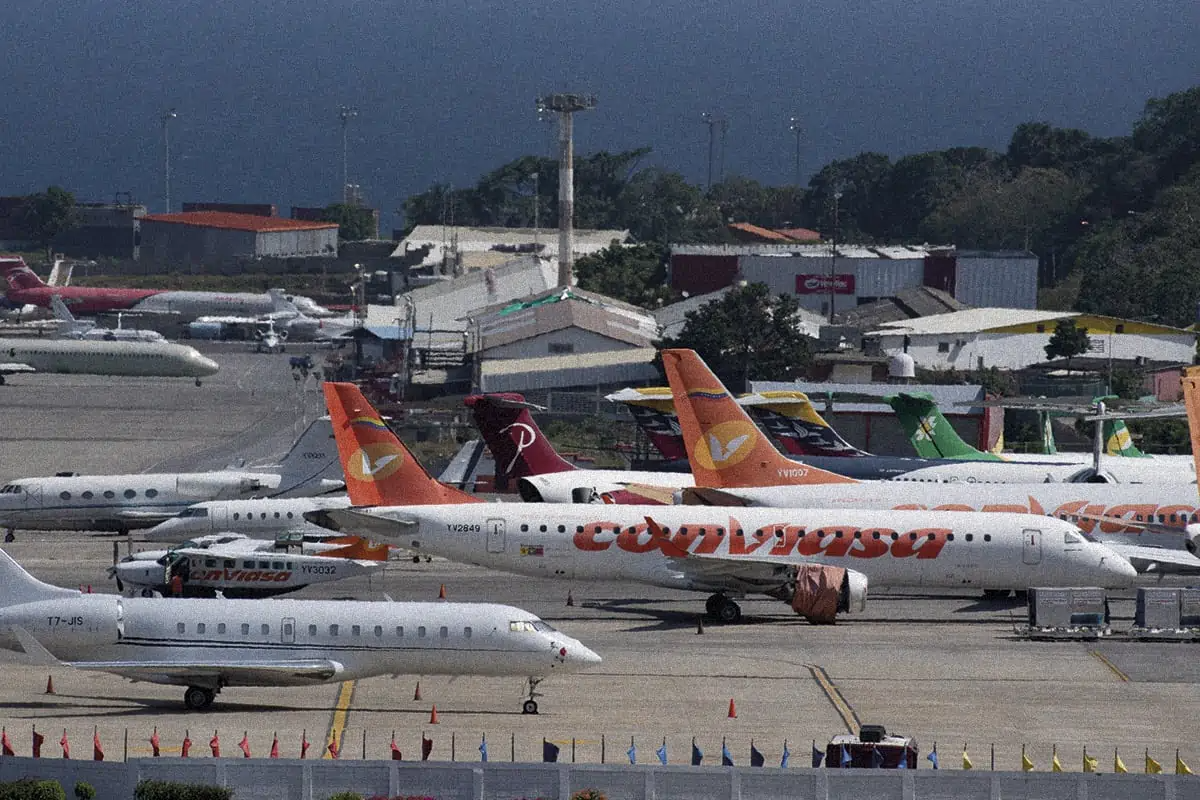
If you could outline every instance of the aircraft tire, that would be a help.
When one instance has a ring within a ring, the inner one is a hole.
[[[538,704],[535,700],[530,699],[523,701],[522,710],[522,714],[527,715],[534,715],[538,714]]]
[[[215,693],[211,690],[203,687],[191,686],[185,691],[184,702],[186,707],[190,710],[199,711],[208,709],[214,701]]]
[[[739,622],[741,618],[741,610],[739,605],[734,601],[727,598],[723,598],[723,602],[717,607],[715,615],[719,621],[725,624],[733,624]]]
[[[707,598],[705,604],[706,612],[711,616],[717,616],[717,612],[720,605],[724,600],[724,595],[717,593]]]

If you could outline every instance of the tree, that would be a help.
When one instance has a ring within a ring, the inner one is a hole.
[[[1067,370],[1070,370],[1071,359],[1076,356],[1088,352],[1090,345],[1087,329],[1077,327],[1073,319],[1067,318],[1058,321],[1054,332],[1044,349],[1048,360],[1060,357],[1066,358],[1068,362]]]
[[[695,350],[718,376],[734,391],[747,390],[750,380],[790,380],[802,375],[810,363],[811,355],[807,339],[800,331],[799,306],[795,296],[783,295],[772,298],[765,284],[756,283],[730,289],[724,296],[686,315],[684,328],[678,337],[663,339],[661,348],[689,348]]]
[[[673,299],[674,292],[666,285],[667,246],[652,242],[626,246],[615,243],[596,253],[579,258],[575,263],[575,272],[580,288],[601,294],[649,309],[654,309]]]
[[[60,234],[72,228],[76,224],[75,201],[73,194],[57,186],[50,186],[45,192],[27,196],[19,211],[19,225],[23,232],[46,249],[49,257],[53,240]]]
[[[377,235],[374,212],[370,209],[350,204],[338,203],[325,208],[321,216],[324,221],[333,222],[339,225],[338,239],[349,241],[355,241],[373,238]]]

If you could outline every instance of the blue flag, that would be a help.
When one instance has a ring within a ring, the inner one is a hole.
[[[691,765],[696,766],[701,765],[704,757],[703,753],[697,745],[695,739],[693,738],[692,742]]]
[[[881,751],[877,748],[872,748],[872,768],[882,768],[884,764],[884,757]]]
[[[757,749],[752,740],[750,750],[750,761],[751,767],[763,767],[765,762],[763,754]]]
[[[812,748],[812,767],[817,768],[821,767],[825,756],[824,752],[817,748],[815,741],[814,740]]]
[[[632,741],[630,747],[627,752],[631,766],[636,764],[636,746]]]
[[[668,761],[668,754],[665,739],[663,743],[656,752],[656,754],[662,765],[667,765]]]
[[[557,762],[559,754],[559,746],[549,742],[544,739],[543,742],[543,762],[548,762],[550,763]]]
[[[840,766],[843,768],[848,767],[852,762],[852,758],[848,747],[844,743],[841,748]]]
[[[908,757],[907,759],[908,754],[907,750],[904,750],[901,755],[901,757],[897,765],[896,769],[907,769],[908,767],[907,763]]]
[[[790,752],[787,745],[787,741],[785,740],[782,753],[780,767],[783,768],[787,768],[790,757]]]
[[[724,740],[722,741],[722,766],[733,766],[734,764],[732,756]]]
[[[487,748],[486,737],[485,736],[481,739],[481,743],[479,747],[479,751],[481,756],[481,762],[488,762],[488,752]]]
[[[936,746],[927,756],[927,760],[931,762],[933,770],[939,769],[938,757],[937,755]]]

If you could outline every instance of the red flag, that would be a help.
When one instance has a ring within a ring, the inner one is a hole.
[[[44,736],[36,731],[34,727],[32,734],[32,756],[35,758],[41,758],[41,747],[44,741]]]
[[[423,733],[422,738],[422,760],[425,761],[429,759],[433,748],[433,740],[425,737]]]
[[[93,760],[98,761],[104,761],[104,753],[98,735],[98,730],[94,728],[93,747]]]
[[[402,753],[395,740],[395,734],[393,733],[392,739],[390,744],[391,750],[391,756],[392,760],[402,760]]]
[[[277,734],[274,734],[273,740],[270,752],[270,758],[277,759],[280,757],[279,744]]]
[[[189,733],[185,730],[185,737],[181,745],[181,758],[188,758],[190,753],[190,748],[193,742],[190,739]]]
[[[63,753],[63,758],[68,759],[70,758],[70,748],[66,728],[60,741]]]
[[[213,757],[220,757],[220,742],[218,732],[214,730],[214,735],[210,741],[210,747]]]
[[[4,728],[0,734],[0,751],[5,756],[14,756],[15,752],[12,747],[12,745],[6,730]]]
[[[160,757],[160,740],[157,732],[157,728],[155,727],[149,741],[152,746],[154,757]]]
[[[300,758],[302,759],[306,758],[306,754],[310,746],[310,744],[306,737],[306,731],[302,731],[302,738],[301,751]]]
[[[335,732],[328,744],[327,749],[332,759],[339,759],[339,750],[337,737]]]
[[[244,732],[243,738],[239,743],[239,747],[242,751],[244,755],[244,758],[250,758],[251,754],[250,745],[248,739],[248,732]]]

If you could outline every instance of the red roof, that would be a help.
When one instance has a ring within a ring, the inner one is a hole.
[[[784,244],[799,242],[820,242],[820,236],[818,232],[804,228],[782,229],[769,229],[748,223],[732,223],[727,226],[733,236],[741,241],[760,242],[768,242]]]
[[[796,241],[803,241],[820,242],[821,238],[820,233],[814,230],[803,228],[794,228],[790,229],[775,229],[780,233]]]
[[[142,218],[142,222],[159,222],[225,229],[259,232],[269,232],[299,230],[335,229],[339,227],[336,223],[307,221],[236,213],[209,211],[148,215]]]

